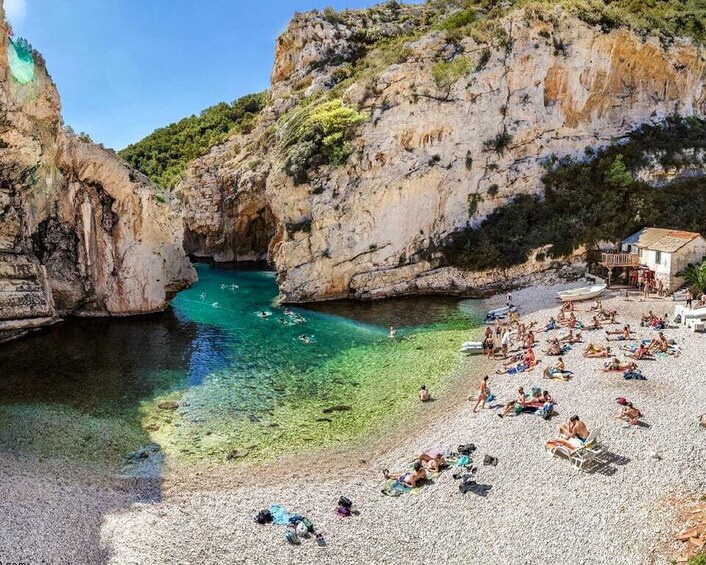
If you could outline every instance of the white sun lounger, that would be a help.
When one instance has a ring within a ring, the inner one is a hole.
[[[576,445],[571,446],[564,444],[547,447],[548,450],[552,455],[565,457],[576,469],[583,470],[584,466],[591,461],[596,460],[605,451],[598,441],[601,428],[595,428],[589,435],[586,440],[581,444],[577,441]]]

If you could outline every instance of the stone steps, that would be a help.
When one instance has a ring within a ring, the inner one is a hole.
[[[46,289],[45,272],[41,265],[33,261],[26,255],[19,253],[0,253],[0,320],[7,324],[11,322],[16,323],[22,323],[29,319],[54,319],[56,315],[51,297],[47,296]]]
[[[4,278],[0,277],[0,294],[4,293],[21,292],[25,293],[30,292],[37,292],[44,293],[44,288],[42,283],[40,280],[33,278]]]

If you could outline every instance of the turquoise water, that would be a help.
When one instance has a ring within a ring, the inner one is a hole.
[[[446,385],[461,361],[458,346],[478,324],[473,316],[461,311],[456,300],[418,298],[366,304],[342,302],[307,308],[292,307],[289,315],[274,303],[278,291],[273,272],[243,271],[199,265],[199,283],[178,295],[168,313],[139,319],[102,321],[76,321],[0,349],[0,450],[103,462],[120,461],[127,452],[155,442],[170,456],[186,460],[261,459],[296,450],[316,449],[360,438],[394,424],[414,403],[419,384],[438,388]],[[395,340],[388,338],[390,324],[400,327]],[[259,318],[259,310],[272,315]]]

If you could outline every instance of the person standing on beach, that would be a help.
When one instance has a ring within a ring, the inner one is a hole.
[[[690,289],[688,289],[686,295],[686,307],[690,309],[692,308],[693,298],[693,294]]]
[[[488,384],[489,375],[486,375],[481,382],[476,403],[473,409],[474,414],[478,412],[478,407],[485,408],[485,404],[487,400],[490,395],[490,390]],[[468,401],[472,400],[472,396],[468,396]]]
[[[504,331],[502,336],[501,343],[503,358],[507,358],[509,349],[512,342],[511,331],[509,327],[506,327]]]

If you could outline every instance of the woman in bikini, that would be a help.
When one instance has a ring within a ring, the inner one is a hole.
[[[610,347],[605,347],[593,345],[594,344],[590,343],[584,349],[583,353],[583,357],[588,358],[606,358],[610,356],[611,352]]]
[[[474,414],[475,412],[476,414],[480,405],[480,408],[485,408],[485,404],[490,394],[490,390],[488,384],[489,375],[486,375],[481,382],[476,403],[473,409]],[[472,400],[472,396],[468,396],[468,401]]]
[[[604,367],[604,372],[620,372],[631,371],[637,368],[637,364],[633,362],[629,362],[623,363],[615,356],[610,362],[606,362],[606,364]]]

